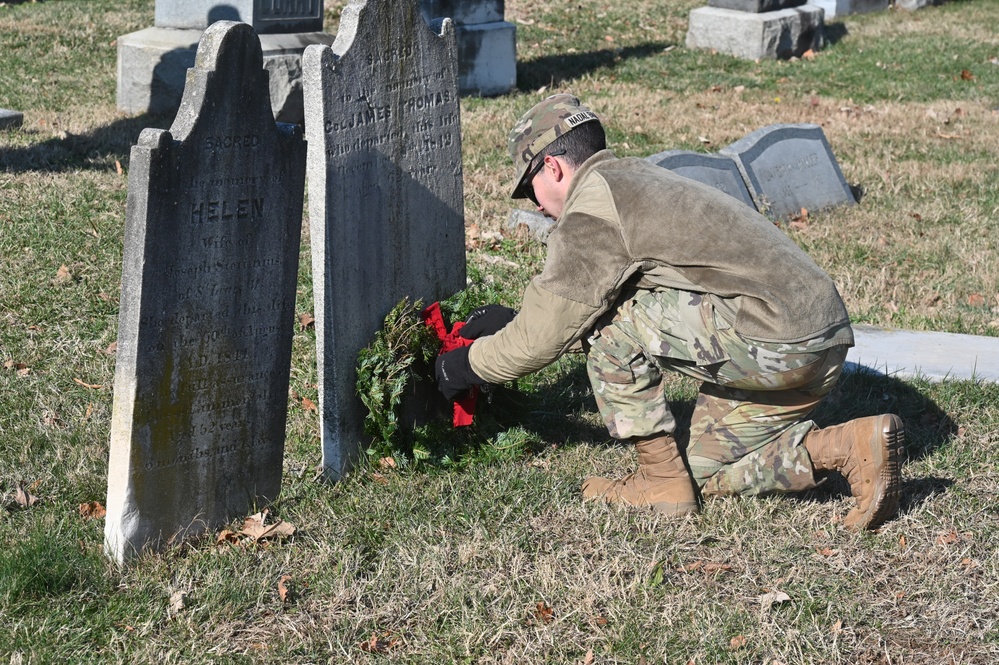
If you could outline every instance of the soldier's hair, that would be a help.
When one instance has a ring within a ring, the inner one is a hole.
[[[532,168],[536,167],[546,156],[556,154],[563,157],[574,170],[594,154],[606,148],[606,136],[602,124],[598,121],[591,121],[580,125],[568,132],[557,138],[540,152],[532,162]]]

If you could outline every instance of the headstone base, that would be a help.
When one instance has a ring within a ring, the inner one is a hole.
[[[823,47],[823,9],[805,4],[804,6],[763,13],[752,13],[712,7],[702,7],[690,11],[686,44],[689,48],[712,49],[740,58],[752,60],[797,57],[809,50],[817,51]]]
[[[172,113],[178,109],[183,92],[187,70],[194,66],[197,49],[203,31],[151,27],[118,38],[117,91],[117,108],[128,113]],[[300,124],[304,121],[301,58],[306,46],[313,44],[332,44],[334,36],[321,32],[260,35],[264,67],[270,74],[270,90],[272,110],[277,121]]]
[[[891,0],[808,0],[808,4],[822,8],[825,13],[825,18],[828,19],[838,16],[887,10]]]
[[[507,93],[516,86],[516,26],[505,21],[487,23],[456,25],[459,68],[459,90],[461,94],[474,94],[484,96],[494,96]]]
[[[944,0],[896,0],[895,4],[898,8],[910,11],[914,11],[931,6],[942,4]]]
[[[0,129],[17,128],[23,124],[23,113],[6,109],[0,109]]]

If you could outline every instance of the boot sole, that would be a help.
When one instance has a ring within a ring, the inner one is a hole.
[[[900,473],[900,463],[901,451],[904,445],[904,426],[900,418],[890,414],[884,416],[877,429],[879,433],[878,441],[872,441],[872,452],[874,461],[881,470],[875,482],[874,496],[867,511],[856,519],[845,519],[846,526],[856,526],[868,530],[875,529],[897,513],[899,501]]]

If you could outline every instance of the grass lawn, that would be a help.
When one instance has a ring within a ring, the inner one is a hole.
[[[958,381],[937,383],[848,375],[815,416],[821,426],[890,410],[909,424],[901,513],[876,533],[853,533],[838,524],[850,504],[834,481],[801,497],[715,500],[681,521],[580,502],[579,483],[591,473],[621,474],[633,464],[632,451],[612,444],[599,420],[580,359],[569,357],[503,391],[482,412],[472,449],[402,469],[364,468],[335,485],[315,480],[320,451],[317,415],[302,398],[317,400],[314,330],[296,331],[283,493],[272,512],[298,527],[293,538],[262,545],[219,544],[210,536],[118,570],[102,555],[103,521],[81,515],[80,505],[105,500],[129,149],[144,127],[169,127],[172,117],[120,115],[115,108],[116,38],[153,23],[153,0],[0,2],[0,107],[24,112],[24,127],[0,135],[0,663],[787,663],[993,663],[999,661],[999,387]],[[604,117],[616,153],[646,156],[672,147],[711,152],[768,123],[820,123],[849,182],[865,190],[860,206],[813,213],[785,231],[836,279],[855,322],[996,336],[999,328],[999,0],[956,0],[917,12],[889,11],[828,21],[828,45],[812,59],[756,63],[684,48],[687,14],[700,0],[506,1],[506,16],[518,29],[518,89],[503,98],[462,100],[467,246],[473,294],[513,305],[545,257],[541,244],[505,230],[511,172],[505,152],[506,133],[522,112],[552,91],[573,91]],[[298,313],[313,312],[308,234],[302,242]],[[697,385],[673,378],[668,389],[677,414],[689,417]],[[344,0],[326,0],[327,31],[334,32]],[[29,508],[17,505],[18,487],[40,500]]]

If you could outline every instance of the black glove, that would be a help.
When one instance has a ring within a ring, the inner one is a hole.
[[[493,335],[512,321],[517,311],[498,304],[490,304],[475,309],[467,318],[464,325],[459,331],[459,336],[469,339],[476,339],[483,336]]]
[[[436,375],[439,389],[447,399],[452,401],[473,386],[484,384],[483,380],[477,376],[471,368],[468,358],[470,346],[466,346],[438,356],[435,365]]]

